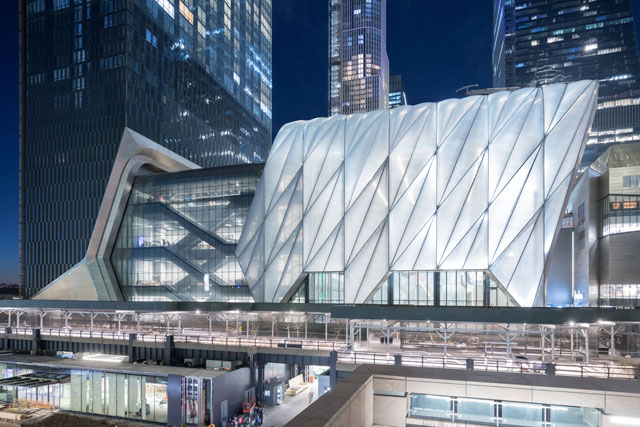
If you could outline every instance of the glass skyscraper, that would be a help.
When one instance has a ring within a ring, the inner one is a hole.
[[[493,87],[527,86],[587,79],[595,79],[600,81],[598,108],[580,168],[588,167],[610,144],[640,140],[640,62],[630,0],[586,0],[556,1],[494,0],[493,63]]]
[[[386,0],[329,0],[329,115],[348,114],[387,108],[389,103],[388,60],[386,48]]]
[[[28,0],[20,3],[20,277],[28,297],[79,261],[85,253],[123,130],[128,127],[201,166],[206,167],[265,161],[271,142],[271,0]]]
[[[407,105],[406,92],[405,94],[402,78],[402,76],[398,74],[390,76],[389,87],[389,108],[396,108],[400,106]]]

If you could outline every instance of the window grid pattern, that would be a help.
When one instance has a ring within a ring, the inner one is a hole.
[[[79,262],[85,254],[124,127],[128,127],[201,166],[206,167],[265,161],[271,142],[272,77],[271,70],[271,0],[244,0],[136,1],[58,0],[30,2],[24,9],[24,42],[21,46],[21,75],[27,84],[21,87],[21,112],[26,118],[20,144],[20,283],[25,285],[25,296],[32,295]]]
[[[610,195],[601,200],[601,208],[603,213],[602,236],[606,236],[614,234],[636,231],[640,230],[640,196],[614,195]]]
[[[573,426],[582,426],[587,425],[596,427],[601,425],[601,414],[599,410],[592,408],[577,407],[493,400],[412,393],[410,397],[409,417],[443,420],[455,423],[467,423],[485,425],[534,426],[538,425]]]
[[[621,308],[635,308],[640,306],[640,284],[605,284],[599,286],[600,292],[600,306],[609,306]]]
[[[235,256],[236,245],[242,231],[261,172],[251,165],[252,170],[235,172],[224,172],[228,167],[136,178],[118,235],[111,258],[120,285],[126,300],[135,301],[200,301],[245,302],[253,301]]]
[[[329,10],[329,115],[348,114],[387,108],[389,93],[388,59],[386,49],[386,0],[331,0]]]
[[[509,298],[485,272],[481,271],[403,271],[401,272],[393,272],[372,297],[370,303],[379,304],[434,306],[511,306],[515,305]],[[435,287],[440,288],[437,293]]]
[[[569,2],[546,0],[535,2],[524,0],[494,0],[493,63],[493,77],[494,87],[521,87],[536,84],[576,81],[582,79],[596,79],[600,81],[599,105],[580,167],[581,171],[594,161],[612,144],[640,140],[640,106],[634,105],[640,95],[640,59],[631,4],[631,0],[591,0],[587,2]],[[610,108],[614,102],[616,108]]]

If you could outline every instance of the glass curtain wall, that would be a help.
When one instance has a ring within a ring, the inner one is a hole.
[[[602,227],[602,235],[605,236],[612,234],[622,233],[636,231],[640,230],[640,196],[630,195],[632,196],[620,195],[610,195],[602,200],[603,222]]]
[[[574,427],[587,425],[596,427],[600,425],[600,413],[597,409],[589,408],[502,401],[419,394],[411,394],[409,414],[410,417],[443,420],[452,422],[491,425],[528,426],[551,425],[558,427]]]
[[[335,272],[321,273],[317,272],[315,273],[310,273],[293,296],[290,301],[294,303],[319,303],[340,304],[344,303],[344,296],[345,288],[343,272]]]
[[[239,239],[262,172],[262,165],[244,165],[140,177],[135,180],[111,258],[120,286],[127,301],[205,301],[248,302],[253,300],[235,255],[236,246]]]
[[[483,271],[394,271],[370,299],[370,303],[377,304],[440,306],[511,306],[515,305],[492,279]]]
[[[70,381],[60,386],[60,409],[78,412],[163,423],[167,423],[167,378],[124,374],[108,373],[96,371],[72,370],[70,374]]]
[[[600,306],[606,306],[624,308],[634,308],[640,306],[640,284],[607,284],[603,285],[600,285]]]
[[[16,399],[43,406],[47,404],[51,407],[63,410],[90,414],[132,419],[167,424],[167,377],[162,377],[112,373],[83,370],[47,372],[61,377],[60,383],[33,387],[0,387],[0,401],[14,403]],[[33,373],[34,371],[21,368],[11,364],[0,364],[0,378],[6,378]]]

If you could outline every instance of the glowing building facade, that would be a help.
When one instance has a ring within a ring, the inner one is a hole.
[[[382,110],[289,123],[280,130],[265,165],[202,168],[130,130],[125,131],[85,258],[38,294],[41,299],[123,300],[138,301],[304,302],[342,304],[402,304],[444,306],[544,306],[550,251],[554,245],[596,106],[598,82],[582,81]]]
[[[549,250],[553,245],[596,107],[598,84],[591,80],[444,101],[289,124],[283,127],[276,138],[236,250],[237,257],[255,300],[277,303],[303,297],[297,292],[306,285],[305,299],[320,294],[329,301],[352,304],[382,301],[381,289],[402,282],[403,273],[412,274],[414,290],[407,289],[405,294],[418,296],[418,289],[430,285],[434,293],[452,288],[453,296],[432,295],[433,304],[467,305],[466,292],[485,294],[494,285],[508,302],[522,306],[544,305],[544,288]],[[487,298],[478,294],[469,305],[483,305]],[[427,288],[422,302],[430,302]]]

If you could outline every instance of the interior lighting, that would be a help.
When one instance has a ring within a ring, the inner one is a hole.
[[[610,416],[610,422],[615,425],[616,424],[627,425],[640,426],[640,418],[621,416],[614,415],[616,416]]]

